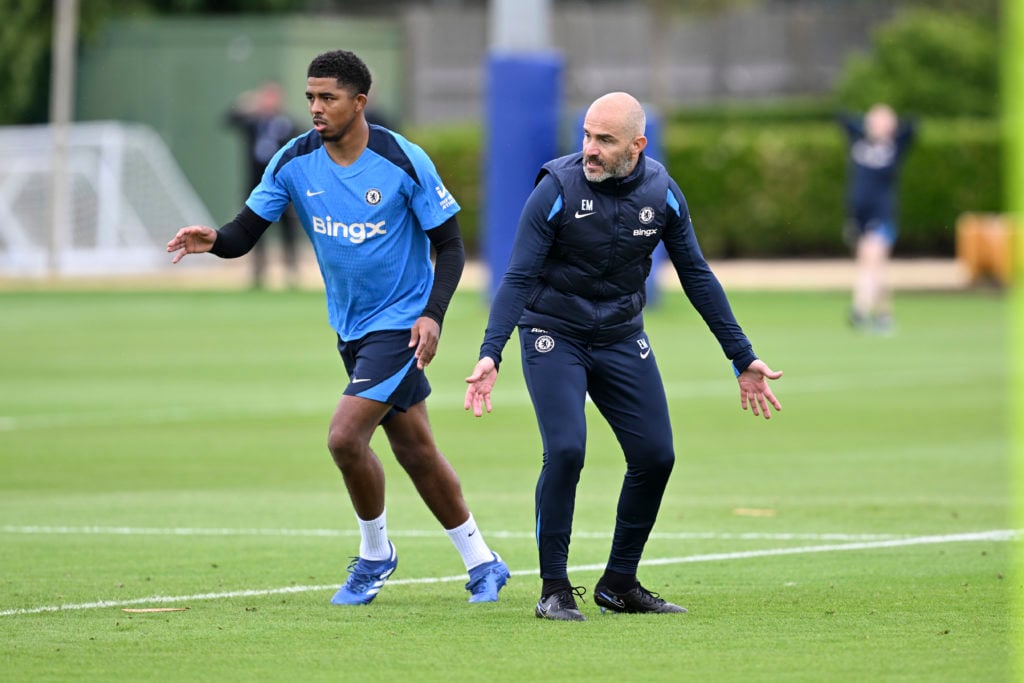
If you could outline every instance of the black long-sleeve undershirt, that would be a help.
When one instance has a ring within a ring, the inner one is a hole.
[[[441,325],[449,304],[461,278],[465,263],[465,250],[460,228],[456,217],[452,216],[443,224],[426,232],[436,253],[433,285],[422,315],[431,318]]]
[[[215,242],[210,251],[215,255],[222,258],[237,258],[249,252],[267,229],[271,223],[254,212],[248,206],[244,206],[234,219],[220,228]]]
[[[422,315],[431,318],[441,326],[448,306],[461,278],[465,263],[465,249],[457,219],[453,215],[447,221],[426,233],[436,253],[434,279],[433,285]],[[249,252],[270,225],[270,221],[263,219],[246,205],[233,220],[220,228],[211,253],[222,258],[237,258]]]

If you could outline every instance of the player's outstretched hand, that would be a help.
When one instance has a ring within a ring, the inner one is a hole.
[[[468,384],[464,405],[465,410],[473,410],[475,417],[482,417],[484,408],[489,414],[492,410],[490,395],[497,378],[498,372],[493,359],[486,356],[479,360],[470,376],[465,379]]]
[[[186,254],[195,253],[209,252],[217,238],[217,232],[212,228],[206,226],[195,225],[181,228],[167,244],[167,253],[176,252],[171,262],[177,264]]]
[[[440,325],[431,318],[423,316],[417,319],[411,331],[410,341],[408,345],[409,348],[416,347],[414,355],[417,360],[417,366],[421,371],[432,361],[436,354],[440,332]]]
[[[740,390],[741,406],[743,410],[747,410],[748,403],[755,417],[762,413],[765,419],[771,419],[770,405],[777,411],[782,411],[782,405],[774,395],[766,380],[777,380],[783,375],[782,371],[772,371],[762,360],[755,360],[737,378]]]

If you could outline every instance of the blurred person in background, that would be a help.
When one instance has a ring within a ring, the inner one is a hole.
[[[757,357],[735,318],[722,287],[702,255],[682,192],[663,166],[644,155],[646,118],[638,100],[618,91],[595,100],[584,118],[582,151],[545,163],[520,217],[509,265],[494,298],[478,361],[469,377],[464,407],[478,417],[489,411],[503,349],[515,327],[519,326],[522,367],[545,449],[535,494],[536,530],[542,586],[534,616],[548,620],[585,621],[575,599],[586,591],[570,582],[567,565],[577,486],[584,463],[587,434],[586,405],[588,395],[616,434],[626,462],[609,559],[592,595],[602,610],[630,613],[682,613],[686,610],[642,586],[637,577],[638,564],[657,516],[675,459],[667,397],[642,315],[654,248],[663,243],[687,296],[718,341],[738,381],[742,408],[767,418],[782,407],[767,383],[782,376]]]
[[[372,78],[366,64],[352,52],[337,50],[316,56],[308,67],[305,91],[313,128],[288,142],[275,154],[236,219],[218,229],[197,225],[181,228],[166,246],[176,264],[187,254],[210,252],[222,258],[239,257],[250,251],[266,230],[292,203],[314,248],[325,284],[328,316],[349,381],[330,421],[327,446],[346,486],[360,529],[359,552],[348,567],[349,577],[330,601],[337,605],[361,605],[371,603],[397,567],[398,554],[387,533],[384,466],[369,444],[378,427],[383,429],[395,457],[459,553],[470,577],[466,585],[471,603],[494,602],[510,575],[506,564],[488,546],[465,502],[457,473],[438,448],[431,429],[425,400],[432,391],[424,371],[436,354],[443,320],[464,268],[465,252],[457,217],[460,207],[445,187],[432,161],[422,149],[397,133],[365,121],[365,109]],[[436,266],[430,261],[431,246],[436,251]]]
[[[226,116],[228,124],[238,129],[244,136],[246,155],[246,173],[247,193],[259,184],[265,169],[275,153],[300,131],[283,110],[283,88],[278,82],[266,81],[259,88],[241,93]],[[297,251],[297,234],[302,230],[293,208],[288,208],[278,223],[285,269],[285,279],[288,286],[297,286],[299,282],[299,269]],[[252,248],[253,286],[258,289],[264,286],[267,260],[265,242],[259,241]]]
[[[856,270],[849,321],[855,329],[883,333],[891,332],[893,328],[891,295],[886,282],[885,270],[898,234],[897,217],[897,186],[899,169],[914,138],[915,126],[911,120],[900,120],[890,105],[879,103],[872,106],[862,118],[844,113],[839,119],[849,139],[849,166],[846,197],[847,219],[846,237],[855,251]]]

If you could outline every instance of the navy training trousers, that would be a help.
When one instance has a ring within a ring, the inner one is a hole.
[[[673,441],[665,392],[650,343],[644,333],[610,345],[595,346],[545,330],[523,327],[520,332],[524,375],[540,429],[544,451],[541,471],[536,489],[536,527],[541,579],[567,578],[567,564],[577,485],[584,465],[587,429],[585,411],[587,393],[610,425],[622,449],[627,465],[617,507],[615,526],[607,570],[634,575],[653,525],[674,463]]]

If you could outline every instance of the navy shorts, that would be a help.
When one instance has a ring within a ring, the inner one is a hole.
[[[424,372],[418,368],[414,357],[415,347],[409,347],[410,330],[388,330],[369,333],[360,339],[346,342],[338,338],[338,348],[350,381],[343,393],[391,405],[394,409],[404,412],[410,407],[426,399],[431,389]]]
[[[894,222],[882,220],[874,220],[868,222],[862,230],[862,234],[874,234],[881,238],[888,246],[892,247],[898,236],[898,230]]]
[[[855,229],[857,238],[870,234],[874,234],[883,240],[891,247],[895,242],[899,234],[898,228],[894,220],[889,219],[872,214],[866,214],[856,213],[852,219],[852,223]]]

